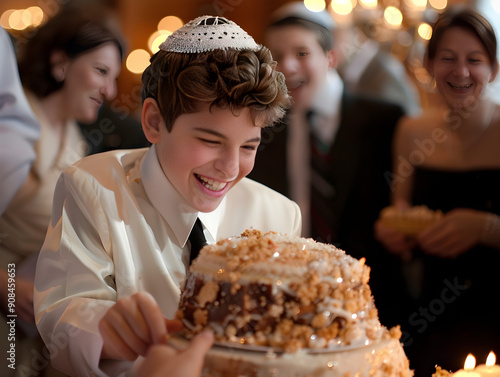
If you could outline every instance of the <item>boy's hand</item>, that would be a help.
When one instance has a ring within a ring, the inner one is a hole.
[[[168,333],[167,325],[174,332],[179,330],[182,326],[176,321],[168,321],[164,316],[160,308],[154,299],[149,293],[144,292],[140,292],[130,296],[119,299],[107,312],[99,323],[99,329],[104,342],[101,355],[101,359],[114,359],[134,361],[139,356],[145,356],[146,352],[150,345],[164,343]]]

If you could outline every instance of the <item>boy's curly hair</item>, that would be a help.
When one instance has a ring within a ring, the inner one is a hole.
[[[245,50],[240,51],[232,49],[212,51],[198,54],[181,53],[158,51],[151,59],[151,63],[142,74],[142,99],[153,97],[157,102],[169,133],[177,117],[185,113],[193,113],[199,111],[202,105],[207,104],[221,108],[228,108],[236,115],[241,108],[249,107],[253,123],[262,127],[271,126],[282,118],[291,103],[286,89],[284,76],[275,69],[276,64],[272,59],[271,52],[263,45],[258,51]]]

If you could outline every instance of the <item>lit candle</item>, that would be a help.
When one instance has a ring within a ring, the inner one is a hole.
[[[491,351],[488,356],[486,362],[486,364],[479,365],[475,370],[477,372],[483,377],[500,377],[500,365],[496,365],[496,355]]]
[[[481,376],[478,372],[474,371],[475,366],[476,362],[475,357],[471,354],[469,354],[466,359],[464,365],[464,369],[462,369],[458,371],[453,374],[453,377],[481,377]]]

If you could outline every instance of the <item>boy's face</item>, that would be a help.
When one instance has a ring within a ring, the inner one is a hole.
[[[270,28],[266,34],[266,45],[270,50],[274,60],[278,62],[277,69],[285,75],[288,90],[293,99],[293,106],[298,109],[305,109],[309,108],[311,101],[321,84],[325,81],[329,67],[332,65],[331,57],[323,51],[317,39],[316,34],[312,31],[300,26],[288,25],[289,26],[274,27]]]
[[[257,148],[260,142],[261,128],[254,125],[248,108],[242,109],[237,117],[229,109],[222,109],[215,107],[210,111],[207,105],[200,111],[195,113],[183,114],[176,119],[170,134],[163,123],[160,127],[161,139],[156,145],[158,157],[163,170],[174,187],[193,208],[201,212],[211,212],[217,208],[229,190],[243,178],[250,173],[253,167]]]

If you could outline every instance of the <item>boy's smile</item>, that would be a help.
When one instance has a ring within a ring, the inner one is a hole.
[[[225,182],[214,180],[210,178],[195,174],[198,179],[204,187],[211,191],[219,192],[223,190],[227,185],[227,182]]]
[[[214,106],[211,111],[206,104],[199,112],[183,114],[176,119],[170,134],[161,120],[159,127],[159,138],[154,140],[159,161],[166,176],[190,207],[201,212],[210,212],[216,209],[228,191],[252,170],[254,163],[256,151],[260,141],[261,128],[256,126],[253,122],[248,108],[244,108],[235,115],[228,109],[221,109]]]

